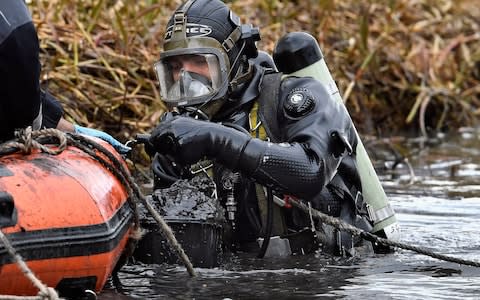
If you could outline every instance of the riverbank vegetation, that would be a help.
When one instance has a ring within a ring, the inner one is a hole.
[[[292,31],[307,31],[317,38],[330,68],[359,131],[366,134],[387,136],[394,133],[409,131],[421,134],[465,126],[475,126],[477,117],[480,113],[480,8],[474,0],[391,0],[387,1],[327,0],[232,0],[227,2],[245,23],[250,23],[261,28],[262,40],[258,44],[259,48],[271,53],[277,40],[286,33]],[[180,1],[176,0],[37,0],[29,3],[38,32],[42,50],[41,59],[43,66],[42,85],[62,101],[68,119],[83,125],[97,127],[107,131],[124,141],[137,133],[151,130],[165,109],[160,97],[152,66],[159,56],[166,22]]]

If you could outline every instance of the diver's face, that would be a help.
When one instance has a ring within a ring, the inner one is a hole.
[[[203,100],[202,97],[208,100],[217,93],[226,79],[226,67],[220,63],[221,59],[215,51],[212,53],[200,53],[195,48],[193,53],[186,53],[178,54],[171,52],[165,55],[161,55],[161,58],[154,66],[159,82],[162,96],[166,102],[177,105],[184,105],[184,103],[193,102],[199,103]]]
[[[174,81],[178,81],[180,77],[181,70],[202,75],[203,76],[210,80],[211,78],[209,69],[208,64],[204,56],[196,55],[179,55],[181,56],[176,56],[169,59],[169,63],[171,68],[172,74]]]

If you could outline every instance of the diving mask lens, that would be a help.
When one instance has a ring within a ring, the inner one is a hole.
[[[210,53],[196,53],[194,54],[171,55],[163,57],[154,66],[159,81],[161,94],[164,101],[173,105],[185,105],[185,103],[199,102],[203,98],[210,96],[217,92],[222,83],[221,73],[221,69],[218,56]]]
[[[207,78],[199,74],[192,73],[181,69],[179,79],[171,87],[168,92],[168,99],[176,99],[191,98],[198,97],[210,94],[213,90],[211,84]]]

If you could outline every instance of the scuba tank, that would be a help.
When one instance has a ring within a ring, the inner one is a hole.
[[[278,41],[273,53],[273,58],[276,66],[285,76],[312,77],[322,83],[335,100],[343,104],[343,100],[337,86],[330,73],[318,44],[314,37],[307,33],[303,32],[293,32],[285,35]],[[356,160],[358,172],[361,179],[362,193],[367,205],[368,214],[373,221],[374,225],[372,232],[380,236],[395,240],[399,238],[400,229],[393,210],[389,203],[386,195],[357,131],[355,130],[358,140],[358,144],[356,148]]]

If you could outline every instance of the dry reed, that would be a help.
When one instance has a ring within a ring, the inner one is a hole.
[[[282,1],[278,0],[236,0],[226,2],[242,17],[243,22],[261,27],[262,39],[257,46],[271,53],[277,40],[288,31],[307,31],[317,38],[333,75],[337,82],[356,125],[364,133],[382,135],[408,130],[412,130],[426,134],[430,131],[462,126],[474,126],[480,109],[480,10],[474,0],[391,0],[387,1],[327,0]],[[152,66],[159,56],[166,22],[180,1],[160,0],[37,0],[29,4],[37,27],[42,49],[43,85],[62,101],[69,119],[80,124],[104,129],[124,141],[136,133],[152,130],[165,108],[160,98]]]

